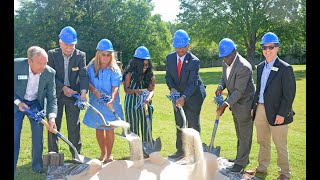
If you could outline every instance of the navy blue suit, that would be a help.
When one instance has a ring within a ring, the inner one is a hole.
[[[187,52],[182,65],[180,75],[180,79],[178,78],[177,67],[177,54],[178,53],[174,52],[169,54],[166,58],[166,73],[165,77],[167,85],[170,90],[173,88],[179,92],[181,96],[184,95],[186,96],[186,100],[183,107],[186,116],[187,122],[187,127],[192,128],[196,130],[200,133],[200,113],[202,105],[206,95],[205,87],[201,79],[199,74],[200,64],[200,60],[196,56],[191,53]],[[177,134],[176,147],[178,151],[183,152],[182,148],[181,131],[177,129]],[[179,111],[174,111],[176,125],[182,128],[183,121]]]

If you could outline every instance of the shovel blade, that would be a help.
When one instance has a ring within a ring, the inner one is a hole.
[[[204,143],[201,145],[203,146],[203,150],[204,152],[208,152],[212,154],[214,154],[218,157],[220,157],[220,155],[221,147],[219,146],[215,147],[217,148],[212,147],[210,150],[210,146],[209,146]]]
[[[79,154],[75,154],[75,158],[73,160],[74,163],[81,164],[89,162],[91,159],[92,161],[92,159]]]
[[[215,147],[217,148],[212,147],[212,150],[211,148],[210,153],[214,154],[218,157],[220,157],[220,155],[221,147],[219,146]]]
[[[152,154],[151,153],[160,151],[162,146],[160,137],[158,138],[154,141],[155,140],[151,140],[153,141],[153,143],[149,142],[144,142],[142,143],[143,147],[143,152],[148,155]]]

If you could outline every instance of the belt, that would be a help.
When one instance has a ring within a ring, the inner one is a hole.
[[[29,101],[30,100],[23,99],[23,101],[28,102],[32,102],[37,100],[37,99]]]

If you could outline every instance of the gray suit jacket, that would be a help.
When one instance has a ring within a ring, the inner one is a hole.
[[[227,66],[223,60],[222,64],[223,70],[222,77],[219,84],[223,89],[227,88],[228,92],[228,97],[226,101],[230,106],[232,110],[233,114],[241,116],[246,112],[250,113],[254,95],[255,90],[252,75],[252,67],[250,63],[237,52],[238,57],[234,60],[234,64],[229,75],[229,77],[227,81],[226,70]]]
[[[55,70],[51,68],[51,67],[47,65],[45,70],[41,73],[39,82],[37,99],[39,102],[41,106],[46,112],[46,114],[53,113],[57,114],[57,101],[55,87]],[[28,79],[24,79],[18,78],[24,75],[29,76],[29,68],[28,59],[26,58],[17,58],[15,59],[14,60],[14,100],[18,99],[22,101],[24,97],[26,90]],[[18,111],[19,111],[18,106],[14,104],[14,113]]]
[[[88,90],[89,84],[89,80],[87,72],[85,68],[86,62],[86,54],[83,52],[77,49],[75,49],[69,61],[68,71],[68,75],[70,84],[70,88],[74,90],[79,92],[79,94],[82,89]],[[56,72],[56,86],[57,98],[59,98],[61,92],[64,85],[64,75],[65,77],[64,68],[64,59],[62,55],[62,51],[61,48],[57,48],[48,51],[48,65],[53,68]]]

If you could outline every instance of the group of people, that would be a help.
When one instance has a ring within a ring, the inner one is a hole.
[[[55,129],[60,132],[63,112],[65,110],[68,138],[80,154],[82,145],[80,134],[80,110],[75,104],[76,99],[72,95],[78,92],[82,101],[87,101],[87,93],[89,93],[89,103],[101,112],[107,121],[117,120],[110,107],[114,108],[119,117],[130,123],[130,131],[139,135],[143,142],[152,140],[148,134],[147,118],[143,107],[147,105],[151,124],[154,110],[152,102],[156,82],[149,50],[144,46],[138,47],[128,65],[123,71],[115,57],[115,53],[111,41],[107,39],[100,40],[97,45],[95,57],[86,65],[86,53],[75,48],[77,41],[77,34],[74,28],[66,25],[59,34],[59,48],[53,49],[46,52],[43,48],[36,46],[30,47],[27,52],[28,58],[15,58],[14,65],[14,170],[15,173],[20,147],[20,140],[22,124],[26,109],[37,109],[46,111],[49,124],[48,130]],[[266,173],[271,159],[271,136],[276,146],[278,156],[277,163],[280,168],[278,179],[290,179],[289,159],[287,146],[288,124],[292,122],[294,113],[292,109],[292,105],[295,95],[295,79],[292,67],[277,56],[280,42],[277,36],[271,32],[267,32],[260,43],[265,60],[257,66],[257,81],[255,89],[251,64],[237,52],[236,44],[230,38],[223,38],[219,43],[219,57],[223,59],[222,65],[223,71],[215,95],[220,95],[225,88],[229,93],[224,103],[217,108],[217,112],[221,117],[227,107],[231,110],[236,131],[237,139],[236,159],[229,159],[235,164],[228,169],[232,172],[242,172],[249,163],[249,158],[252,142],[253,123],[255,124],[257,133],[257,141],[259,145],[258,167],[247,173]],[[190,52],[190,39],[186,31],[179,29],[174,34],[172,44],[176,51],[166,56],[166,71],[165,80],[170,92],[178,92],[181,96],[176,100],[175,105],[184,109],[188,128],[192,128],[200,133],[200,114],[203,103],[206,97],[206,88],[199,74],[200,66],[200,60]],[[87,109],[82,122],[89,127],[96,129],[96,136],[101,153],[99,159],[103,162],[109,162],[113,160],[112,151],[114,140],[114,129],[98,126],[102,121],[98,115],[91,110]],[[35,122],[30,118],[32,133],[32,171],[43,174],[42,154],[43,150],[43,125]],[[184,122],[180,113],[174,110],[174,114],[176,126],[176,152],[168,157],[177,161],[186,156],[182,147],[182,131],[177,127],[182,127]],[[48,132],[48,151],[59,152],[57,135]],[[125,94],[123,113],[119,88],[122,82]],[[99,101],[104,93],[109,95],[110,99],[106,104]],[[141,102],[141,92],[149,91],[143,102]],[[75,154],[70,147],[73,159]]]

